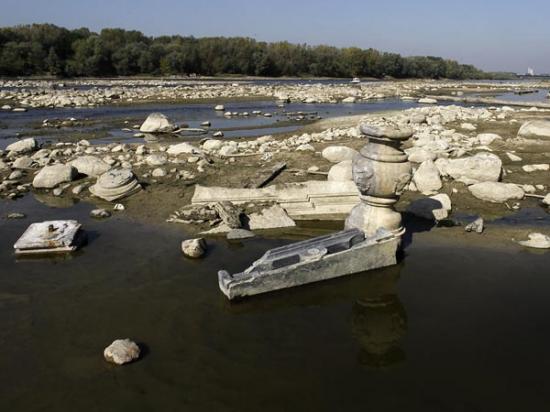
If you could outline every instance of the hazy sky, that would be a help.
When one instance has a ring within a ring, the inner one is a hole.
[[[294,43],[325,44],[344,46],[372,47],[405,55],[434,55],[456,59],[463,63],[470,63],[486,70],[504,70],[524,73],[530,65],[537,73],[550,72],[550,0],[385,0],[271,0],[267,2],[247,0],[148,0],[0,0],[0,26],[47,22],[70,28],[87,27],[96,31],[106,27],[119,27],[139,30],[148,35],[171,34],[202,36],[247,36],[266,41],[287,40]]]

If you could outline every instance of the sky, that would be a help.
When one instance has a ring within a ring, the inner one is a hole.
[[[87,27],[95,31],[111,26],[139,30],[148,35],[174,34],[202,36],[245,36],[264,41],[288,41],[293,43],[324,44],[342,47],[346,46],[371,47],[404,55],[431,55],[454,59],[490,71],[511,71],[524,74],[530,66],[538,73],[550,73],[550,0],[453,0],[271,0],[266,2],[247,0],[94,0],[0,0],[0,26],[36,23],[50,23],[69,28]]]

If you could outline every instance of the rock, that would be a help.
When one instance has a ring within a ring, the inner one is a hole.
[[[330,162],[335,163],[339,163],[346,160],[352,160],[354,156],[359,152],[351,148],[344,146],[327,146],[322,152],[322,157]]]
[[[234,146],[230,145],[225,145],[221,147],[218,153],[220,157],[229,157],[237,153],[237,149]]]
[[[258,213],[253,213],[249,215],[248,227],[252,230],[272,229],[292,227],[295,227],[296,225],[293,219],[291,219],[283,208],[276,204]]]
[[[478,142],[482,145],[487,146],[491,144],[496,140],[502,140],[502,137],[497,134],[491,133],[482,133],[477,136]]]
[[[479,234],[481,234],[484,230],[484,222],[483,218],[479,217],[468,225],[466,225],[465,230],[467,232],[475,232]]]
[[[220,140],[212,139],[208,139],[202,144],[202,148],[207,151],[213,151],[218,150],[222,147],[224,142]]]
[[[345,160],[331,167],[329,171],[327,179],[330,181],[350,181],[353,179],[352,174],[352,166],[353,160]]]
[[[95,209],[90,212],[90,217],[95,218],[107,218],[111,216],[111,214],[108,210],[101,208],[99,209]]]
[[[470,123],[462,123],[461,125],[461,129],[468,131],[473,131],[477,129],[478,128],[474,125]]]
[[[421,147],[413,147],[405,150],[408,155],[408,161],[415,163],[422,163],[428,160],[436,161],[437,155],[434,153],[429,151]]]
[[[140,349],[138,345],[134,342],[129,339],[119,339],[112,342],[104,351],[104,356],[105,360],[111,363],[118,365],[122,365],[133,361],[139,358],[140,354]]]
[[[119,203],[118,203],[114,205],[113,208],[114,211],[123,211],[125,210],[125,206],[123,204]]]
[[[15,253],[21,255],[26,254],[49,253],[70,252],[75,250],[85,241],[85,233],[81,230],[81,226],[76,220],[59,220],[55,221],[45,221],[36,223],[32,223],[14,245]]]
[[[464,183],[468,185],[483,182],[496,182],[500,180],[502,169],[502,162],[499,157],[491,153],[481,152],[473,156],[456,159],[438,159],[435,163],[443,176],[447,175],[451,177],[455,180]]]
[[[12,180],[16,181],[20,179],[24,176],[22,172],[19,170],[15,170],[8,176],[8,180]]]
[[[218,131],[214,133],[213,134],[212,136],[217,138],[218,137],[224,137],[224,133],[220,131]]]
[[[22,213],[16,212],[11,212],[13,213],[9,213],[6,217],[8,219],[22,219],[26,218],[26,215]]]
[[[448,195],[444,194],[439,194],[431,197],[419,199],[412,202],[407,209],[407,212],[424,219],[439,221],[447,218],[452,208],[451,201]]]
[[[174,131],[175,125],[171,124],[166,116],[161,113],[151,113],[140,127],[139,131],[146,133],[166,133]]]
[[[105,173],[111,169],[111,166],[102,160],[94,156],[81,156],[71,161],[70,164],[81,174],[92,177],[97,177]]]
[[[242,229],[232,229],[232,230],[228,232],[226,236],[228,240],[235,240],[251,238],[255,237],[256,235],[252,232],[248,230]]]
[[[550,170],[550,164],[534,164],[532,165],[525,165],[521,168],[526,172],[529,173],[537,171],[546,171]]]
[[[535,120],[524,123],[521,127],[518,132],[518,137],[534,139],[550,139],[550,120]]]
[[[423,104],[436,104],[439,102],[435,99],[429,98],[422,98],[418,100],[418,103]]]
[[[225,109],[224,105],[216,105],[214,108],[215,111],[225,111]]]
[[[209,121],[203,121],[202,123],[201,121],[201,126],[204,127],[209,127],[211,126],[211,122]]]
[[[202,152],[200,149],[188,143],[184,142],[179,144],[169,146],[168,150],[167,148],[167,152],[169,155],[190,154],[201,154]]]
[[[125,169],[114,169],[100,176],[97,180],[96,184],[90,187],[90,192],[96,196],[108,201],[114,201],[131,195],[141,190],[141,187],[131,170]]]
[[[540,233],[532,233],[528,235],[529,240],[517,242],[521,245],[532,248],[545,249],[550,249],[550,237]]]
[[[5,171],[6,171],[10,170],[10,166],[6,163],[0,159],[0,172]]]
[[[516,162],[517,161],[522,161],[522,158],[514,154],[507,152],[506,153],[507,157],[512,161]]]
[[[34,138],[28,138],[12,143],[6,147],[6,151],[8,151],[8,155],[10,156],[23,154],[31,152],[38,148],[38,144]]]
[[[432,160],[427,160],[423,162],[414,174],[413,181],[420,192],[424,194],[430,194],[437,191],[442,188],[442,183],[438,169]]]
[[[206,241],[202,238],[195,239],[190,239],[182,241],[181,246],[182,251],[185,256],[192,258],[200,258],[205,254],[206,250]]]
[[[12,168],[17,169],[30,169],[33,163],[33,159],[31,157],[27,156],[23,156],[18,158],[13,162],[12,167]]]
[[[486,201],[494,203],[503,203],[509,200],[519,200],[524,198],[524,191],[515,184],[494,182],[483,182],[468,187],[469,191],[477,198]]]
[[[32,184],[36,188],[53,188],[58,185],[62,183],[70,182],[76,177],[77,173],[76,169],[70,165],[56,164],[57,165],[46,166],[40,170],[40,171],[35,177]]]
[[[165,153],[162,153],[158,154],[152,154],[148,155],[145,159],[145,162],[150,166],[160,166],[164,165],[168,162],[168,158],[166,154]]]
[[[345,103],[355,103],[357,99],[355,97],[351,96],[346,98],[345,98],[340,102]]]
[[[546,205],[546,206],[550,206],[550,193],[548,193],[544,198],[542,201],[542,203]]]
[[[165,177],[167,174],[166,170],[162,168],[157,168],[152,171],[152,176],[157,178],[161,177]]]

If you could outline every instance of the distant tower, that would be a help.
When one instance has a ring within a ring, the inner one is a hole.
[[[527,71],[527,73],[529,76],[533,76],[535,75],[534,70],[533,68],[529,67]]]

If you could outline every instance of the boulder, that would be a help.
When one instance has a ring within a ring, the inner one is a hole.
[[[517,242],[521,245],[526,247],[542,249],[550,249],[550,237],[540,233],[533,233],[529,234],[529,240]]]
[[[451,177],[455,180],[464,183],[468,185],[483,182],[499,182],[502,170],[502,162],[499,157],[491,153],[481,152],[473,156],[456,159],[438,159],[435,163],[442,175]]]
[[[518,132],[518,137],[526,138],[531,139],[550,139],[550,120],[535,120],[524,123],[521,127]]]
[[[405,150],[406,154],[407,153],[409,161],[415,163],[422,163],[428,160],[436,161],[437,156],[436,154],[421,147],[413,147]]]
[[[94,195],[108,201],[114,201],[131,195],[141,190],[141,187],[131,170],[125,169],[115,169],[105,173],[98,178],[96,184],[90,187],[90,192]]]
[[[351,148],[344,146],[327,146],[322,152],[322,157],[330,162],[335,163],[339,163],[346,160],[352,160],[354,156],[359,152]]]
[[[478,142],[482,145],[487,146],[491,144],[496,140],[502,140],[502,137],[497,134],[491,133],[482,133],[477,136]]]
[[[6,147],[6,151],[8,151],[8,155],[10,156],[28,153],[33,151],[38,148],[38,144],[34,138],[28,138],[12,143]]]
[[[550,206],[550,193],[548,193],[544,198],[542,201],[542,203],[546,205],[546,206]]]
[[[97,177],[105,173],[112,168],[111,166],[102,160],[94,156],[81,156],[71,161],[70,163],[78,172],[78,173],[92,177]]]
[[[30,169],[33,163],[34,162],[32,158],[28,156],[20,156],[22,157],[18,157],[14,162],[13,161],[12,168],[17,169]],[[1,165],[0,168],[1,170]]]
[[[515,184],[494,182],[484,182],[469,186],[468,188],[472,195],[481,200],[496,203],[503,203],[509,200],[522,200],[525,194],[523,190]]]
[[[407,212],[424,219],[437,221],[442,220],[448,217],[448,215],[452,208],[451,201],[447,194],[440,194],[433,196],[415,200],[407,207]]]
[[[202,144],[202,148],[207,151],[212,151],[219,150],[223,145],[223,141],[214,139],[208,139]]]
[[[149,166],[153,166],[153,167],[157,166],[161,166],[167,163],[168,161],[167,155],[164,153],[161,153],[157,154],[152,154],[148,155],[145,159],[145,161]]]
[[[199,238],[195,239],[190,239],[182,241],[181,246],[182,251],[185,256],[192,258],[200,258],[205,254],[206,250],[206,243],[204,238]]]
[[[414,174],[413,181],[420,192],[424,194],[430,194],[437,191],[442,188],[442,183],[438,169],[432,160],[427,160],[423,162]]]
[[[104,356],[105,360],[111,363],[118,365],[122,365],[133,361],[139,358],[140,354],[140,349],[138,345],[134,342],[129,339],[119,339],[112,342],[104,351]]]
[[[479,234],[483,233],[484,227],[484,222],[483,218],[480,217],[475,220],[467,225],[466,224],[465,231],[468,232],[475,232]]]
[[[32,184],[36,188],[53,188],[58,185],[62,183],[70,182],[76,177],[77,173],[76,169],[70,165],[56,164],[57,165],[46,166],[40,170],[40,171],[35,177]]]
[[[151,113],[140,127],[139,131],[146,133],[168,133],[173,131],[175,127],[174,125],[170,123],[167,117],[161,113]]]
[[[167,152],[169,155],[190,154],[198,154],[202,153],[202,151],[196,147],[188,143],[184,142],[179,144],[169,146]]]
[[[331,167],[328,174],[328,181],[349,181],[353,180],[352,173],[352,160],[345,160]]]

